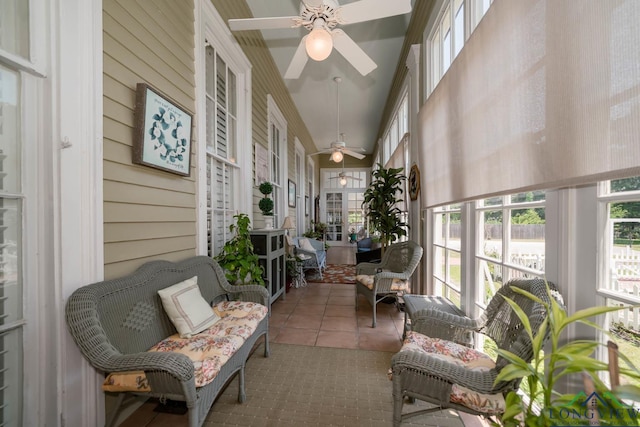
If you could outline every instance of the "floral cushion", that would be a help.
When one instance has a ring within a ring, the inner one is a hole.
[[[398,279],[394,278],[392,282],[391,290],[401,292],[410,292],[409,285],[409,281],[407,280]],[[371,290],[373,290],[374,282],[374,275],[356,275],[356,281],[366,286]]]
[[[212,382],[223,365],[242,346],[245,341],[255,330],[260,321],[268,314],[268,308],[258,303],[238,301],[227,301],[216,304],[212,310],[221,318],[213,326],[189,338],[180,338],[179,334],[175,334],[163,340],[151,348],[149,352],[176,352],[187,355],[194,363],[195,386],[200,387]],[[103,384],[103,390],[112,392],[129,391],[147,392],[151,390],[143,370],[108,374]]]
[[[414,331],[408,331],[401,351],[418,351],[428,353],[430,357],[438,358],[474,371],[487,371],[495,367],[495,363],[489,356],[474,349],[446,340],[429,337]],[[489,414],[499,414],[504,412],[506,406],[503,395],[499,393],[490,395],[480,393],[453,383],[450,398],[451,402],[456,403],[477,411]]]

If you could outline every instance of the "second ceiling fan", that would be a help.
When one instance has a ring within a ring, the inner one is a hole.
[[[344,134],[341,134],[339,130],[339,120],[340,116],[339,103],[339,85],[342,81],[342,77],[334,77],[333,79],[336,84],[336,141],[332,142],[330,147],[325,148],[318,152],[310,154],[311,155],[326,153],[331,153],[330,160],[338,163],[344,160],[344,155],[348,155],[360,160],[364,158],[364,154],[359,153],[353,150],[363,151],[363,148],[348,148],[344,139]]]
[[[284,76],[287,79],[295,79],[299,77],[309,57],[317,61],[325,60],[334,48],[363,75],[367,75],[377,67],[375,63],[345,32],[336,27],[340,25],[345,25],[373,20],[407,13],[411,11],[411,0],[362,0],[340,6],[336,0],[302,0],[300,4],[300,16],[229,19],[229,26],[232,31],[277,29],[304,27],[311,32],[303,37]]]

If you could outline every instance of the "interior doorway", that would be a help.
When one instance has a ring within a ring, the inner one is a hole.
[[[326,243],[332,246],[341,246],[355,244],[358,235],[362,236],[366,234],[366,221],[362,204],[364,197],[364,192],[368,185],[368,171],[363,169],[351,170],[346,170],[342,172],[334,170],[322,170],[323,189],[321,199],[321,221],[327,223]]]

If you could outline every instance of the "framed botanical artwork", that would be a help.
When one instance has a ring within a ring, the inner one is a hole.
[[[295,208],[296,206],[296,185],[292,180],[288,180],[288,206],[291,207]]]
[[[420,190],[420,172],[418,167],[415,163],[411,168],[408,181],[409,187],[409,191],[410,199],[413,201],[417,200]]]
[[[135,122],[135,135],[133,143],[133,163],[140,164],[184,176],[190,176],[192,114],[184,108],[167,96],[145,83],[138,83],[136,89]]]

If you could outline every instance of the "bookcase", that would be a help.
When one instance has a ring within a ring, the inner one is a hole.
[[[254,247],[254,253],[259,257],[259,263],[264,269],[264,279],[270,294],[270,302],[272,303],[281,295],[285,299],[286,271],[285,229],[263,229],[261,230],[252,230],[250,233],[251,240]]]

